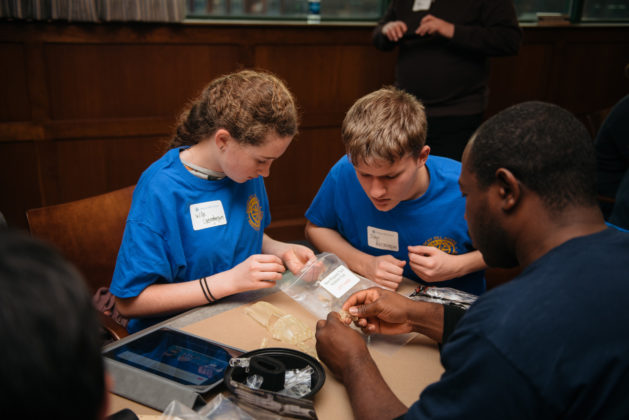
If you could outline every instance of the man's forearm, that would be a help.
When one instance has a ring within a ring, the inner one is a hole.
[[[420,301],[410,301],[407,312],[409,321],[413,327],[413,330],[427,336],[440,343],[442,342],[444,330],[444,307],[442,304]]]
[[[393,393],[385,381],[370,355],[368,353],[356,358],[345,371],[342,378],[350,400],[355,419],[392,419],[400,416],[406,412],[407,408]]]

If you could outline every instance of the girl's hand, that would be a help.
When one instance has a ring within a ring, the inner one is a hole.
[[[281,256],[284,263],[289,270],[294,274],[298,274],[307,262],[315,258],[314,252],[309,248],[305,246],[297,244],[286,244],[288,247],[285,252]]]
[[[251,290],[273,287],[277,281],[281,279],[285,268],[280,258],[274,255],[262,254],[258,254],[248,257],[246,260],[229,270],[236,293]]]

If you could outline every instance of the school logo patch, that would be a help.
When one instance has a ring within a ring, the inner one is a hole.
[[[248,200],[247,205],[247,211],[249,224],[256,230],[260,230],[261,222],[263,217],[263,213],[258,199],[256,195],[251,195]]]
[[[450,238],[436,236],[431,238],[430,238],[423,243],[424,246],[431,246],[436,248],[446,253],[454,255],[458,254],[456,247],[456,241]]]

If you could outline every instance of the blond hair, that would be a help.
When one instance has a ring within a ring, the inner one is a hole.
[[[274,75],[266,72],[245,70],[222,76],[209,83],[203,90],[199,97],[192,101],[180,116],[175,134],[168,147],[173,148],[185,145],[195,145],[221,128],[227,130],[234,139],[243,144],[260,145],[268,133],[274,131],[281,137],[296,135],[298,130],[298,115],[294,97],[282,81]]]
[[[370,163],[376,160],[384,160],[392,163],[409,154],[417,158],[425,144],[427,131],[427,123],[424,108],[420,101],[410,94],[391,86],[387,86],[371,93],[357,100],[348,111],[342,125],[342,139],[351,162],[355,164],[359,162]]]

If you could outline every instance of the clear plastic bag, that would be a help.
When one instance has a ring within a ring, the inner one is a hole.
[[[325,252],[318,255],[316,260],[312,260],[302,269],[298,275],[286,275],[279,283],[279,288],[285,293],[320,319],[325,319],[330,311],[341,311],[343,303],[355,292],[379,285],[372,281],[355,274],[336,255]]]
[[[256,419],[245,411],[229,399],[219,394],[197,412],[188,407],[176,400],[172,401],[166,408],[159,420],[205,420],[209,419],[240,420],[254,420]]]

